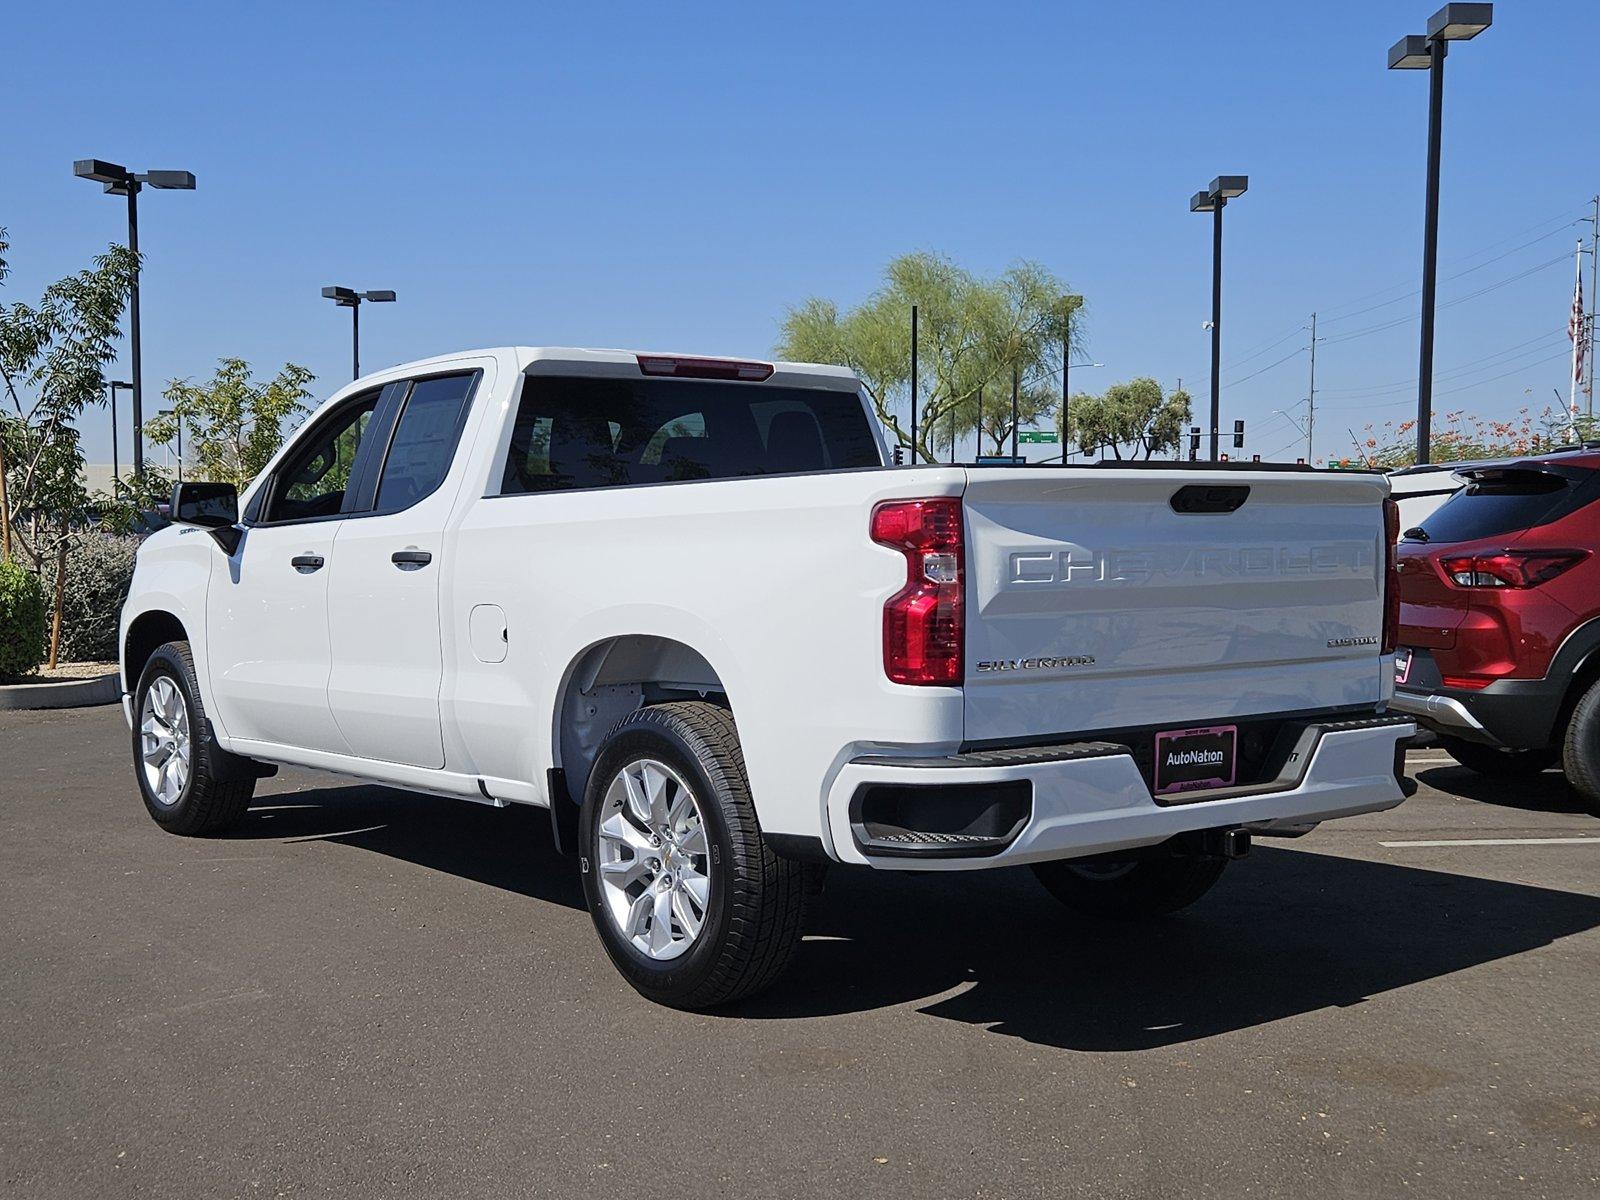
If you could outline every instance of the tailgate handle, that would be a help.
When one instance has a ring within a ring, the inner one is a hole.
[[[1183,486],[1170,499],[1170,507],[1178,514],[1203,514],[1232,513],[1244,504],[1250,492],[1249,485],[1217,485],[1196,484]]]

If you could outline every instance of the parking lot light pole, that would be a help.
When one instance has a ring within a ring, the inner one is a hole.
[[[103,184],[104,193],[127,196],[128,224],[128,247],[133,259],[129,301],[133,445],[133,469],[136,476],[143,471],[141,330],[140,321],[140,281],[141,269],[138,246],[137,197],[145,184],[160,190],[195,190],[195,175],[186,171],[155,171],[137,174],[120,165],[95,159],[87,159],[74,162],[74,176]]]
[[[343,286],[328,286],[321,289],[322,297],[333,300],[338,306],[350,308],[352,313],[352,379],[360,378],[359,351],[359,306],[363,300],[370,302],[394,302],[397,294],[392,290],[372,290],[361,292]]]
[[[1070,362],[1071,349],[1069,344],[1064,343],[1063,351],[1064,355],[1062,380],[1063,384],[1063,397],[1061,413],[1061,440],[1062,452],[1060,456],[1064,464],[1068,456],[1067,448],[1069,443],[1068,439],[1070,370],[1073,365],[1082,369],[1103,367],[1103,363],[1091,361],[1074,364]],[[1049,458],[1041,461],[1051,461]]]
[[[1211,338],[1210,461],[1217,462],[1219,454],[1220,400],[1220,348],[1221,272],[1223,210],[1228,200],[1243,194],[1248,188],[1248,176],[1217,176],[1208,188],[1192,195],[1190,206],[1192,212],[1210,212],[1213,216],[1213,256]]]
[[[109,386],[113,462],[112,491],[114,496],[120,475],[118,432],[117,394],[119,390],[132,390],[132,384],[124,381],[110,381]]]
[[[1437,249],[1444,62],[1449,42],[1469,40],[1491,25],[1493,5],[1488,3],[1448,3],[1429,18],[1426,35],[1406,35],[1391,47],[1388,57],[1388,69],[1426,69],[1430,72],[1427,164],[1417,419],[1417,464],[1431,462],[1431,412],[1437,266]]]
[[[174,419],[176,429],[177,481],[181,483],[183,479],[183,418],[173,409],[166,409],[158,412],[158,416],[170,417]]]

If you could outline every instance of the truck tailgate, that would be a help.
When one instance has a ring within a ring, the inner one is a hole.
[[[1380,476],[1165,469],[1013,469],[970,470],[964,496],[968,543],[964,729],[968,742],[1028,739],[1130,726],[1210,724],[1240,716],[1322,710],[1377,702],[1388,693],[1381,656],[1385,484]]]

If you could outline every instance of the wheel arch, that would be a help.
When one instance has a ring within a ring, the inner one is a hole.
[[[1577,627],[1564,640],[1552,661],[1549,674],[1566,674],[1568,679],[1551,733],[1552,741],[1558,741],[1563,736],[1568,721],[1582,696],[1600,680],[1600,618],[1595,618]]]
[[[146,665],[159,647],[171,641],[192,641],[191,637],[181,618],[166,608],[153,608],[142,612],[130,622],[122,644],[122,673],[123,691],[132,694]]]
[[[647,705],[685,699],[710,699],[733,708],[724,678],[707,656],[693,646],[671,637],[651,634],[628,634],[609,637],[591,644],[575,656],[563,676],[557,695],[552,734],[552,760],[564,774],[567,792],[572,801],[580,801],[601,742],[612,727],[630,713]],[[552,795],[552,806],[560,799]]]

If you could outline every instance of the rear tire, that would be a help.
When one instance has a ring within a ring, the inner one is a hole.
[[[1062,904],[1081,914],[1099,919],[1140,920],[1173,913],[1195,902],[1215,885],[1228,862],[1226,858],[1190,855],[1175,855],[1159,857],[1081,862],[1069,860],[1035,864],[1032,869],[1041,884]]]
[[[251,763],[223,750],[216,742],[202,704],[189,643],[175,640],[158,648],[147,662],[133,695],[132,749],[137,783],[149,815],[168,832],[181,835],[215,835],[239,823],[249,805],[256,779]]]
[[[1447,753],[1461,765],[1482,775],[1499,778],[1524,778],[1537,775],[1555,765],[1561,756],[1556,748],[1511,750],[1441,734],[1440,742]]]
[[[634,988],[650,1000],[675,1008],[701,1011],[746,998],[770,985],[786,968],[800,939],[805,912],[819,873],[772,853],[761,836],[732,713],[705,702],[676,702],[643,708],[622,719],[602,744],[587,784],[580,820],[580,862],[584,890],[594,924],[613,963]]]
[[[1568,724],[1562,747],[1562,764],[1568,781],[1589,812],[1600,817],[1600,682],[1590,686],[1578,702]]]

